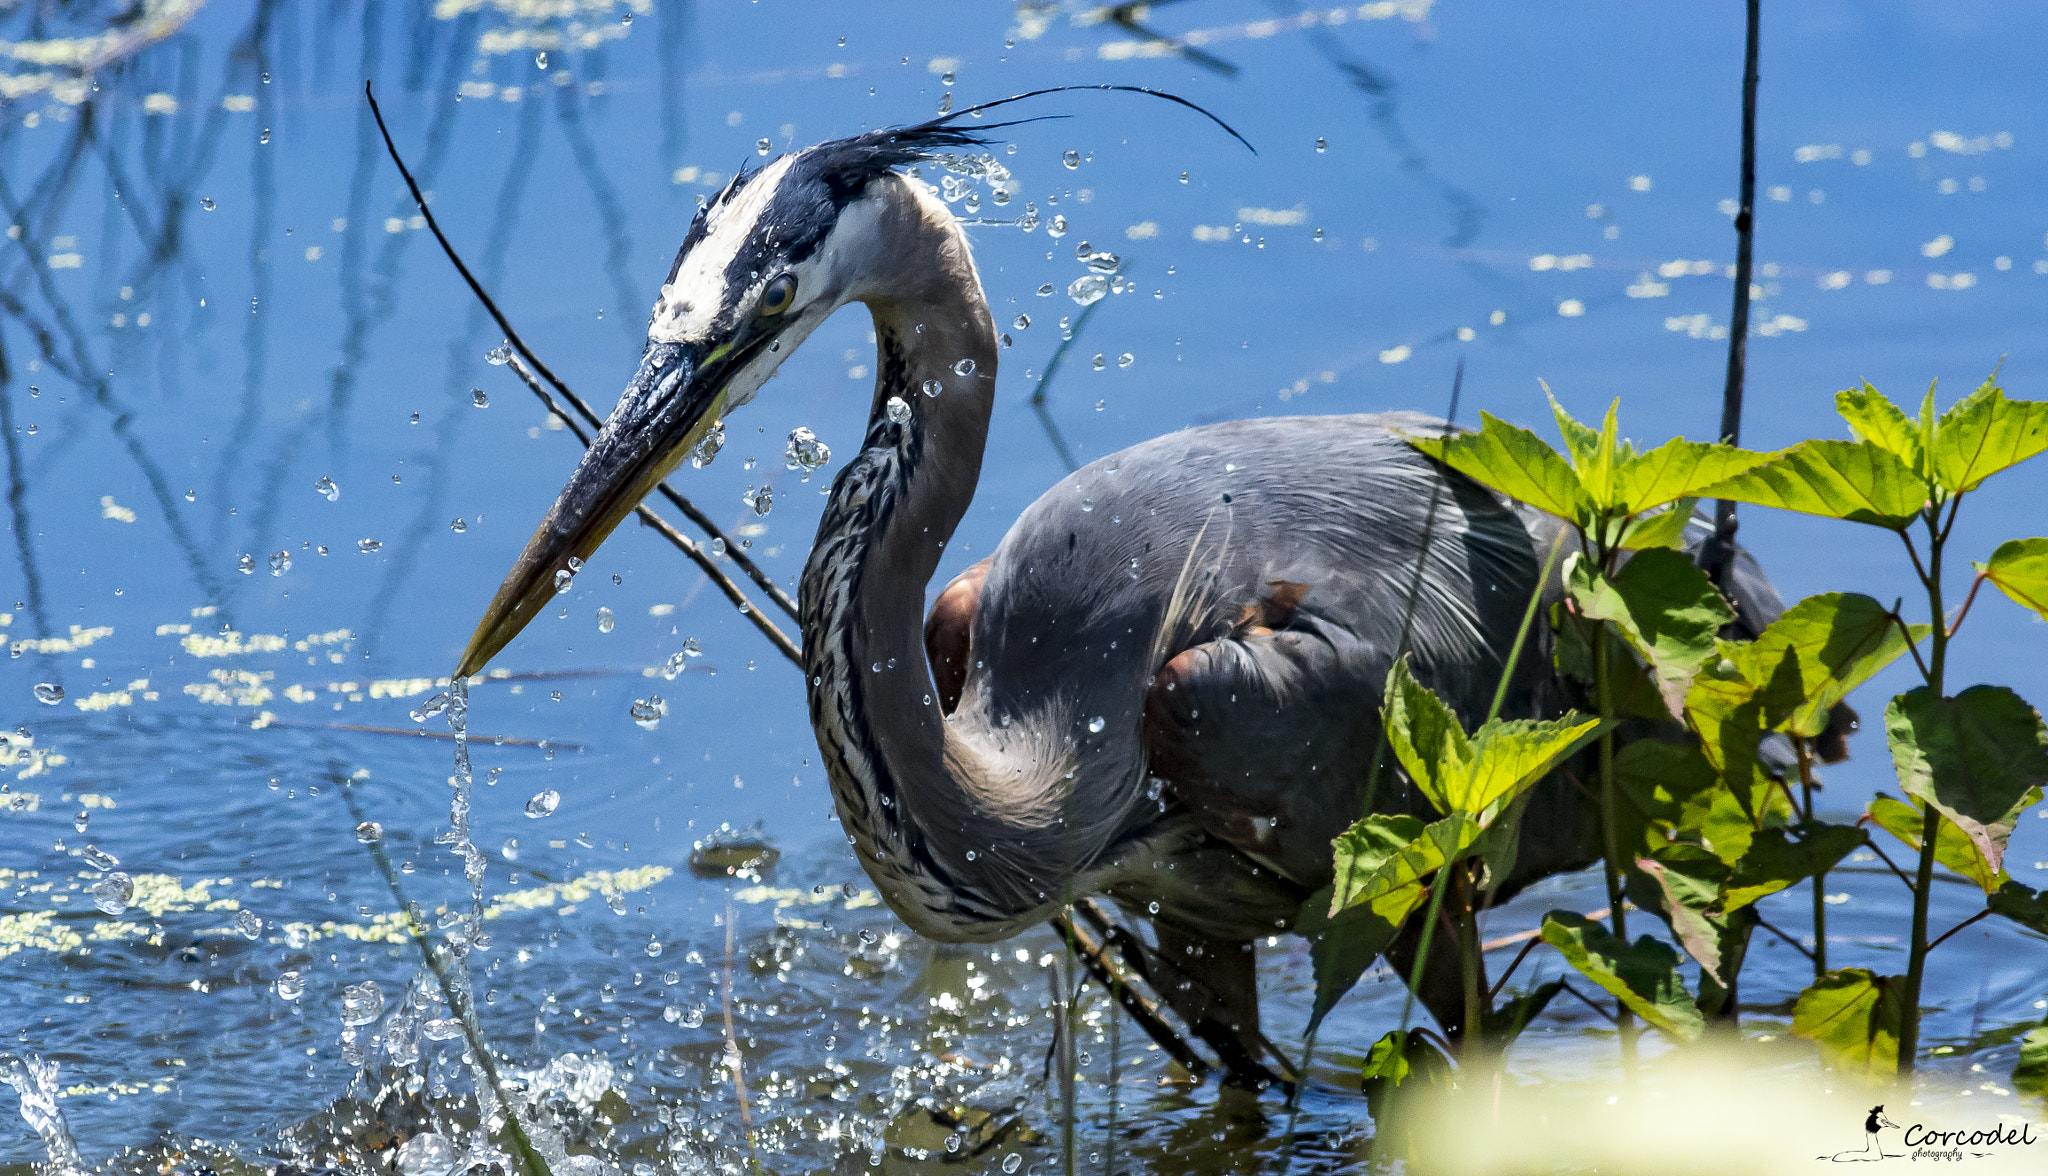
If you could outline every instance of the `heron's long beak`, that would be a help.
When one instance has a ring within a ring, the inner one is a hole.
[[[545,607],[615,528],[697,445],[722,412],[728,379],[743,358],[722,347],[706,357],[697,345],[650,342],[624,395],[506,577],[474,631],[456,671],[458,677],[476,674]]]

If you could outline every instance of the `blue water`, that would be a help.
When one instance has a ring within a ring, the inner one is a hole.
[[[341,987],[375,978],[394,999],[418,964],[410,946],[328,934],[293,947],[285,923],[362,925],[396,906],[352,832],[345,779],[424,904],[465,902],[456,860],[429,842],[446,820],[449,744],[418,737],[407,713],[451,667],[484,604],[579,453],[490,350],[501,341],[415,215],[369,121],[360,86],[369,77],[441,223],[537,353],[602,412],[633,370],[647,308],[699,197],[770,153],[1035,87],[1110,82],[1168,88],[1212,109],[1257,146],[1254,155],[1190,112],[1128,95],[1066,94],[1019,111],[1065,117],[1003,131],[1019,195],[1070,229],[976,228],[977,260],[1000,321],[1018,315],[980,490],[941,576],[984,555],[1063,466],[1025,400],[1059,341],[1080,242],[1120,254],[1133,288],[1102,305],[1050,388],[1052,418],[1082,461],[1187,424],[1251,415],[1446,408],[1455,364],[1466,364],[1460,419],[1482,409],[1549,431],[1538,379],[1583,417],[1622,397],[1624,431],[1642,440],[1711,435],[1718,421],[1733,254],[1741,6],[1399,4],[1329,11],[1214,1],[1157,6],[1145,20],[1222,63],[1163,56],[1081,8],[770,3],[587,7],[572,15],[216,3],[78,83],[14,59],[0,129],[9,239],[0,245],[9,507],[0,637],[25,646],[0,677],[0,720],[27,733],[0,805],[0,1047],[61,1060],[67,1117],[91,1159],[170,1134],[272,1155],[276,1128],[321,1113],[351,1081],[338,1044]],[[857,895],[866,882],[837,839],[795,672],[659,538],[629,525],[496,664],[522,677],[476,687],[477,825],[492,894],[640,868],[614,914],[606,883],[493,921],[485,1023],[522,1065],[596,1050],[623,1074],[633,1138],[666,1139],[679,1168],[736,1156],[718,985],[730,902],[742,958],[734,1011],[756,1091],[790,1168],[840,1163],[912,1096],[947,1082],[1035,1081],[1045,1039],[1044,935],[989,962],[990,1010],[958,1016],[907,995],[956,990],[957,968]],[[1900,399],[1961,396],[1997,364],[2012,396],[2048,397],[2045,89],[2033,80],[2048,34],[2030,13],[1992,4],[1767,5],[1758,142],[1758,276],[1743,441],[1759,448],[1841,431],[1830,395],[1865,378]],[[782,468],[783,437],[807,425],[843,459],[857,443],[872,386],[868,323],[852,310],[822,328],[729,428],[725,454],[674,484],[747,537],[761,566],[793,588],[833,465],[806,484]],[[1929,1040],[1954,1044],[2040,1015],[2039,943],[1990,924],[1935,956]],[[1788,599],[1838,588],[1912,600],[1911,569],[1885,534],[1746,510],[1742,534]],[[1159,1062],[1122,1029],[1136,1163],[1166,1171],[1178,1140],[1231,1135],[1214,1168],[1288,1147],[1268,1115],[1158,1090]],[[1955,646],[1950,675],[2048,698],[2042,623],[1987,593]],[[1841,874],[1834,962],[1902,971],[1905,906],[1884,877]],[[1964,561],[2040,528],[2048,466],[2007,475],[1967,503],[1953,552]],[[721,826],[754,827],[786,852],[762,892],[687,871],[690,848]],[[1369,981],[1323,1037],[1328,1078],[1399,1015],[1392,982]],[[89,843],[156,881],[157,910],[111,921],[91,909]],[[1612,1060],[1569,1011],[1516,1060],[1527,1074],[1596,1070]],[[1824,808],[1845,818],[1893,783],[1874,731],[1827,778]],[[1305,1013],[1306,955],[1287,944],[1266,952],[1267,1023],[1291,1042]],[[1559,881],[1489,920],[1490,936],[1530,927],[1548,905],[1602,905],[1585,879]],[[1355,1102],[1319,1096],[1303,1135],[1343,1156],[1367,1130]],[[763,1080],[819,1070],[844,1057],[870,1092],[838,1103]],[[1761,948],[1744,997],[1766,1005],[1798,990],[1805,961]],[[103,32],[86,11],[0,17],[7,42]],[[2014,839],[2012,873],[2038,885],[2048,848],[2030,816]],[[1855,700],[1869,721],[1911,673],[1894,666]],[[675,681],[646,676],[692,637],[704,650]],[[41,1156],[26,1129],[0,1131],[0,1162]],[[689,1138],[657,1109],[696,1101],[706,1134]],[[1770,910],[1794,935],[1806,927],[1803,891]],[[1936,924],[1971,912],[1969,892],[1943,887]],[[669,706],[653,731],[627,713],[652,692]],[[2010,1046],[1952,1057],[2008,1074]],[[778,505],[754,521],[740,495],[766,483]],[[287,967],[305,974],[296,1002],[270,987]],[[561,807],[538,821],[521,810],[551,788]],[[241,909],[265,920],[254,942],[232,929]],[[230,628],[244,653],[207,648]]]

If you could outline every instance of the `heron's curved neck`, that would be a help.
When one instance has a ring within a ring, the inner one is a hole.
[[[938,702],[921,640],[925,589],[973,495],[987,438],[997,364],[996,331],[963,235],[943,204],[908,191],[885,226],[896,267],[867,299],[876,327],[879,378],[863,448],[835,480],[801,586],[806,673],[812,716],[842,823],[870,875],[896,912],[919,931],[947,940],[997,938],[1037,919],[1035,883],[1007,878],[986,886],[989,871],[964,865],[1033,831],[1005,821],[1000,807],[984,803],[990,767],[952,736]]]

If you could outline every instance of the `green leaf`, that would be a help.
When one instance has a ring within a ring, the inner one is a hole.
[[[1905,1011],[1903,999],[1904,978],[1877,976],[1865,969],[1846,969],[1830,972],[1800,994],[1794,1008],[1792,1034],[1816,1042],[1826,1063],[1847,1076],[1875,1083],[1889,1082],[1897,1072],[1899,1037]]]
[[[1592,517],[1593,501],[1571,466],[1535,434],[1482,412],[1482,427],[1477,433],[1462,433],[1443,438],[1403,434],[1411,445],[1455,470],[1503,494],[1567,520],[1586,521]]]
[[[1918,515],[1927,498],[1926,485],[1910,466],[1886,449],[1869,442],[1811,440],[1772,456],[1771,460],[1743,474],[1700,491],[1701,497],[1716,497],[1901,530]]]
[[[1994,869],[2001,868],[2005,843],[2020,812],[2040,798],[2041,788],[2048,783],[2048,730],[2039,714],[2010,688],[1979,685],[1951,698],[1937,698],[1925,686],[1893,699],[1886,712],[1887,732],[1898,777],[1905,791],[1934,805],[1969,837]]]
[[[1512,1044],[1535,1018],[1540,1016],[1551,1000],[1563,990],[1563,980],[1551,980],[1515,997],[1496,1009],[1482,1011],[1484,1037],[1498,1050]]]
[[[1989,581],[2017,603],[2048,621],[2048,537],[2008,540],[1996,549],[1988,563],[1975,565]]]
[[[1615,544],[1627,550],[1641,550],[1655,548],[1681,549],[1685,531],[1699,500],[1689,497],[1679,499],[1667,509],[1638,515],[1629,520]]]
[[[1617,806],[1618,842],[1624,854],[1658,854],[1674,841],[1699,844],[1724,861],[1733,861],[1747,846],[1754,832],[1746,815],[1720,783],[1719,773],[1694,742],[1666,742],[1652,738],[1629,742],[1615,753],[1615,781],[1622,803]]]
[[[1369,1112],[1382,1128],[1401,1103],[1420,1091],[1448,1089],[1452,1085],[1454,1072],[1448,1058],[1417,1027],[1404,1034],[1392,1030],[1381,1037],[1370,1049],[1362,1068],[1362,1085]]]
[[[1426,822],[1409,814],[1375,814],[1362,818],[1334,841],[1334,878],[1327,916],[1333,917],[1349,905],[1349,898],[1363,892],[1373,875],[1421,835]]]
[[[1629,458],[1615,471],[1616,507],[1632,515],[1681,499],[1699,497],[1706,488],[1743,474],[1772,459],[1771,454],[1739,449],[1729,445],[1674,439],[1654,449]]]
[[[1634,554],[1610,582],[1576,552],[1566,558],[1565,583],[1584,616],[1609,622],[1650,665],[1665,704],[1675,718],[1683,718],[1687,693],[1695,675],[1716,650],[1716,634],[1735,617],[1708,577],[1683,553],[1660,548]]]
[[[1361,828],[1379,822],[1409,822],[1415,818],[1389,818],[1375,813],[1339,837],[1335,842],[1337,882],[1333,886],[1332,913],[1366,904],[1385,921],[1397,925],[1420,903],[1425,892],[1421,880],[1446,864],[1463,858],[1482,832],[1479,822],[1463,814],[1455,814],[1423,827],[1412,839],[1385,856],[1370,871],[1360,868],[1370,855],[1382,852],[1390,837],[1388,824],[1354,841]],[[1369,848],[1360,854],[1356,848],[1369,842]]]
[[[1875,444],[1899,457],[1907,467],[1920,474],[1926,474],[1926,456],[1921,427],[1867,381],[1859,388],[1838,392],[1835,401],[1838,412],[1859,439]]]
[[[1987,907],[1992,913],[2000,915],[2040,934],[2048,935],[2048,895],[2009,879],[1987,899]]]
[[[1558,401],[1545,385],[1545,392],[1560,434],[1565,443],[1566,454],[1573,467],[1582,477],[1599,464],[1602,445],[1602,432],[1577,421]],[[1618,404],[1617,400],[1610,408],[1610,418]]]
[[[1604,725],[1598,718],[1583,720],[1573,711],[1555,720],[1490,720],[1474,734],[1471,745],[1474,761],[1465,780],[1451,785],[1449,793],[1452,811],[1472,814],[1486,820],[1599,734]]]
[[[1702,847],[1682,844],[1665,847],[1657,857],[1640,857],[1634,862],[1641,875],[1656,886],[1656,894],[1639,897],[1638,905],[1657,911],[1671,928],[1681,947],[1700,965],[1704,974],[1718,985],[1727,984],[1720,968],[1723,954],[1723,925],[1710,912],[1718,900],[1729,869]],[[1654,898],[1648,903],[1640,898]]]
[[[1936,480],[1952,494],[1973,490],[1988,477],[2048,450],[2048,402],[2008,401],[2000,387],[1988,381],[1969,396],[1951,407],[1940,419],[1930,465]]]
[[[1757,833],[1741,859],[1736,862],[1731,876],[1716,906],[1717,914],[1733,911],[1833,868],[1844,856],[1869,840],[1863,829],[1853,826],[1823,824],[1806,829],[1804,837],[1795,838],[1791,829],[1776,826]]]
[[[1758,688],[1768,726],[1811,739],[1825,731],[1831,712],[1851,691],[1908,650],[1907,642],[1887,609],[1872,597],[1851,593],[1830,593],[1806,598],[1787,610],[1752,643],[1723,646],[1745,678]]]
[[[1601,925],[1574,912],[1554,911],[1546,915],[1541,931],[1542,939],[1558,949],[1571,965],[1617,998],[1633,1012],[1674,1040],[1691,1041],[1700,1035],[1705,1025],[1677,972],[1679,957],[1670,946],[1646,934],[1629,946]]]
[[[1455,713],[1435,694],[1412,677],[1407,657],[1400,657],[1391,665],[1383,692],[1382,715],[1386,735],[1399,763],[1413,782],[1442,814],[1459,811],[1450,794],[1452,786],[1468,778],[1475,753]]]
[[[1400,923],[1390,923],[1370,906],[1355,907],[1330,917],[1331,887],[1324,887],[1311,895],[1298,912],[1294,932],[1309,940],[1316,988],[1312,1009],[1305,1033],[1313,1034],[1333,1006],[1354,987],[1357,981],[1400,932]]]
[[[2040,1098],[2048,1095],[2048,1024],[2031,1030],[2022,1039],[2013,1079],[2013,1087],[2024,1095]]]
[[[2011,880],[2007,872],[1992,866],[1974,843],[1952,822],[1945,820],[1939,823],[1935,852],[1936,862],[1977,884],[1989,895]],[[1870,803],[1867,810],[1870,820],[1917,853],[1922,844],[1925,821],[1925,811],[1917,799],[1909,804],[1880,793]]]

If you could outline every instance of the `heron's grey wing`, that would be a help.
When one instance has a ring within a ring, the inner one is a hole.
[[[1180,652],[1160,669],[1145,699],[1145,734],[1149,764],[1210,833],[1302,886],[1313,888],[1326,882],[1331,871],[1330,842],[1362,814],[1367,772],[1378,730],[1376,676],[1383,679],[1388,657],[1344,627],[1294,606],[1299,584],[1280,584],[1254,607],[1258,613],[1222,637]],[[1401,787],[1390,781],[1384,792],[1390,799]]]

